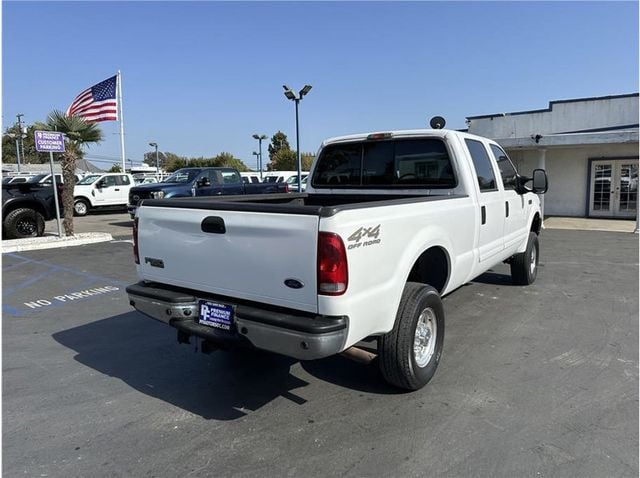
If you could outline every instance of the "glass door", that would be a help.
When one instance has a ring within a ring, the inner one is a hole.
[[[590,216],[597,217],[627,217],[632,218],[636,216],[638,196],[638,160],[603,160],[593,162],[591,174],[591,191],[589,207]]]

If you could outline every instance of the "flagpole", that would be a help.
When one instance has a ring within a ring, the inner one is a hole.
[[[122,173],[126,172],[125,148],[124,137],[123,107],[122,92],[122,84],[121,73],[118,69],[117,76],[117,80],[118,92],[119,102],[118,100],[119,110],[120,133],[121,149]]]

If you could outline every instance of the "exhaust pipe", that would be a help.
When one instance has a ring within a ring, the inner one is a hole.
[[[367,365],[371,363],[378,355],[368,351],[354,346],[347,349],[343,351],[340,355],[356,362]]]

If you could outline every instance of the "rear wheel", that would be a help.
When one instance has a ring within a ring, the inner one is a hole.
[[[510,264],[511,270],[512,282],[517,285],[529,285],[533,283],[537,276],[539,257],[539,249],[538,236],[532,232],[529,235],[527,246],[524,252],[516,254],[512,257]]]
[[[444,310],[439,294],[433,287],[418,283],[408,282],[405,286],[393,329],[379,339],[379,363],[382,374],[387,382],[398,387],[409,390],[418,390],[428,383],[435,373],[442,353],[444,337]]]
[[[89,208],[90,207],[88,202],[84,199],[76,199],[74,203],[74,215],[77,216],[85,216],[88,214]]]
[[[32,209],[26,208],[19,208],[7,214],[3,223],[3,228],[4,236],[8,239],[12,239],[42,236],[44,234],[45,222],[43,216],[38,212]]]

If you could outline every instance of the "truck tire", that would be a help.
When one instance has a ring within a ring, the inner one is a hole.
[[[29,208],[18,208],[7,214],[3,223],[3,228],[4,236],[8,239],[14,239],[32,237],[38,237],[44,235],[45,222],[41,213]]]
[[[419,283],[407,282],[401,299],[393,329],[379,339],[378,347],[379,357],[379,365],[384,379],[389,383],[397,387],[408,390],[418,390],[428,383],[435,373],[442,353],[444,337],[444,311],[440,295],[433,287]]]
[[[86,216],[88,213],[90,208],[90,204],[84,199],[76,199],[74,202],[74,215],[79,217]]]
[[[510,263],[512,282],[517,285],[529,285],[533,283],[537,276],[539,257],[539,251],[538,236],[534,233],[530,231],[526,249],[523,253],[515,254],[512,258]]]

